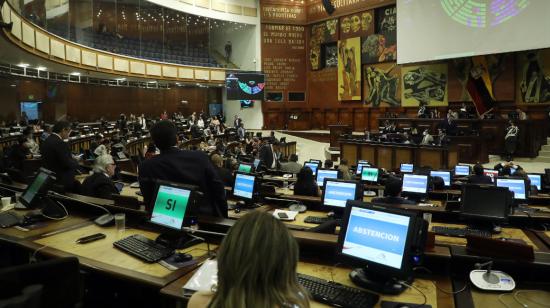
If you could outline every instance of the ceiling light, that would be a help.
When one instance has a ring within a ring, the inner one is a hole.
[[[80,72],[73,72],[69,75],[78,76],[82,75],[81,74]]]
[[[16,84],[11,84],[10,87],[16,87]]]
[[[36,69],[40,71],[44,71],[48,69],[47,68],[43,66],[38,66]]]
[[[147,83],[157,83],[157,81],[150,81]]]
[[[125,78],[118,78],[115,80],[120,81],[124,81],[127,79]]]
[[[25,68],[29,66],[29,64],[25,63],[21,63],[17,65],[17,66]]]

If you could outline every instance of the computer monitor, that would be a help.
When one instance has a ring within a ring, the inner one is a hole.
[[[370,164],[366,163],[358,163],[356,169],[356,175],[361,175],[362,173],[362,169],[365,167],[370,167]]]
[[[240,163],[238,167],[238,172],[251,173],[252,169],[252,165],[243,163]]]
[[[491,177],[493,183],[495,182],[495,178],[497,178],[499,174],[498,170],[486,169],[484,169],[483,174],[487,176]]]
[[[324,188],[322,198],[322,202],[323,206],[326,206],[343,209],[345,207],[347,200],[360,200],[362,197],[362,192],[359,183],[355,181],[347,181],[331,179],[324,179]]]
[[[370,165],[370,162],[367,160],[358,160],[357,162],[357,166],[359,164],[363,164]]]
[[[325,178],[330,179],[337,179],[338,177],[338,170],[332,169],[318,169],[318,170],[316,178],[317,185],[321,187],[324,185],[324,180]]]
[[[25,190],[18,199],[19,203],[21,203],[24,207],[29,208],[35,207],[39,196],[45,194],[51,184],[55,179],[52,172],[44,168],[40,168],[38,173],[33,180],[31,184],[27,186]]]
[[[379,169],[377,168],[367,167],[363,167],[362,169],[361,176],[361,180],[363,181],[372,182],[376,182],[378,181],[379,173]]]
[[[248,201],[252,201],[254,197],[255,193],[256,181],[256,176],[247,174],[236,172],[233,189],[233,196],[242,200]]]
[[[169,228],[179,230],[185,225],[190,226],[191,222],[188,218],[186,221],[186,214],[188,211],[188,207],[194,202],[190,201],[192,197],[192,190],[180,187],[164,184],[160,184],[158,187],[157,193],[154,199],[150,221],[155,224]]]
[[[402,191],[406,193],[427,194],[428,184],[428,178],[426,175],[422,175],[404,174],[403,177]]]
[[[319,165],[323,164],[322,163],[322,161],[320,160],[314,159],[310,159],[309,162],[313,162],[318,164]]]
[[[339,257],[346,263],[356,264],[363,267],[354,270],[350,275],[351,280],[358,285],[377,292],[395,294],[402,292],[406,288],[394,285],[396,280],[412,281],[413,258],[412,253],[415,240],[418,234],[417,230],[418,226],[416,213],[397,209],[386,208],[382,206],[362,202],[350,201],[346,206],[337,246]]]
[[[495,221],[504,221],[507,219],[511,203],[511,197],[508,189],[504,187],[469,185],[464,185],[462,191],[462,197],[461,195],[462,205],[461,218],[472,221],[484,221],[488,223]]]
[[[317,172],[317,170],[319,167],[319,163],[315,162],[305,162],[304,165],[304,167],[308,167],[313,171],[313,175],[316,176]]]
[[[255,170],[259,168],[258,167],[260,163],[260,159],[256,158],[257,159],[254,159],[253,165]]]
[[[413,164],[405,163],[401,163],[400,168],[400,172],[403,173],[412,173],[414,170],[414,166]]]
[[[532,186],[536,186],[538,191],[542,190],[542,175],[540,174],[527,174],[527,175],[529,178],[531,183],[529,184]]]
[[[514,199],[517,200],[525,200],[527,199],[527,195],[526,182],[524,179],[516,178],[509,178],[497,177],[496,180],[496,186],[499,187],[506,187],[511,191],[514,193]]]
[[[455,176],[469,176],[470,174],[470,166],[466,165],[456,165],[455,168],[454,172]]]
[[[444,182],[447,187],[451,186],[451,176],[450,171],[430,171],[430,176],[433,177],[439,177],[443,178]]]

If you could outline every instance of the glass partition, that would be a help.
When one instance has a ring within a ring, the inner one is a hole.
[[[254,55],[258,44],[254,35],[256,26],[224,21],[185,13],[159,6],[144,0],[7,0],[26,19],[49,32],[76,43],[106,51],[145,59],[187,65],[239,68],[242,61],[226,61],[225,46],[229,40],[234,44],[245,42],[237,50],[241,57],[249,58]],[[244,62],[255,62],[255,59],[248,59]],[[239,50],[245,50],[244,54]]]

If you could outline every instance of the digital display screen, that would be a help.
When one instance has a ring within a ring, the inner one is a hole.
[[[542,184],[541,175],[539,174],[528,174],[529,180],[530,178],[531,184],[532,186],[536,186],[539,191],[542,189]]]
[[[304,165],[305,166],[309,167],[313,172],[314,177],[317,173],[317,171],[319,164],[315,162],[305,162]]]
[[[327,181],[324,193],[324,200],[323,204],[327,206],[332,206],[344,208],[346,204],[347,200],[355,200],[356,190],[357,186],[356,183],[351,183],[332,181]]]
[[[255,176],[251,175],[239,174],[237,174],[235,179],[233,195],[236,196],[241,197],[247,199],[252,199],[253,195],[255,180]]]
[[[226,84],[227,100],[264,100],[265,76],[263,74],[253,73],[230,73],[226,75]]]
[[[525,181],[522,179],[509,179],[497,178],[496,182],[496,186],[499,187],[507,187],[510,191],[514,192],[514,199],[517,199],[524,200],[527,198],[526,193]]]
[[[338,171],[339,170],[329,170],[319,169],[317,173],[316,181],[318,186],[323,186],[324,184],[324,179],[326,178],[333,179],[337,179]]]
[[[430,176],[433,177],[439,177],[443,178],[446,187],[451,185],[451,176],[449,171],[430,171]]]
[[[412,164],[401,164],[400,167],[400,172],[405,173],[412,173],[414,169],[414,165]]]
[[[460,176],[468,176],[470,173],[470,167],[468,166],[462,165],[458,165],[456,166],[455,167],[455,175]]]
[[[182,229],[184,219],[190,196],[190,190],[179,188],[161,185],[157,193],[151,218],[151,222],[175,229]]]
[[[491,177],[493,183],[494,181],[495,183],[495,178],[498,177],[499,173],[498,170],[484,169],[484,175]]]
[[[369,167],[371,166],[367,163],[358,163],[356,170],[356,174],[359,175],[363,174],[362,173],[363,168],[365,167]]]
[[[39,172],[35,179],[34,180],[27,188],[20,198],[24,200],[27,204],[31,204],[36,195],[38,194],[47,180],[49,176],[49,175],[43,172]]]
[[[252,166],[247,164],[239,164],[238,170],[237,171],[241,172],[250,173],[252,169]]]
[[[372,182],[376,182],[378,181],[379,169],[377,168],[363,167],[361,175],[361,180],[364,181]]]
[[[375,210],[352,207],[350,214],[344,239],[342,254],[355,257],[363,260],[376,263],[397,269],[401,269],[405,252],[405,247],[410,220],[410,217]]]
[[[427,176],[421,175],[404,174],[403,179],[402,192],[418,193],[423,194],[427,193],[428,180]]]
[[[260,159],[254,159],[254,160],[253,164],[255,169],[257,169],[260,163]]]

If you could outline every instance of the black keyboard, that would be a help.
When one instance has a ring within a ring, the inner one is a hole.
[[[440,235],[455,237],[465,237],[470,235],[489,238],[492,236],[491,232],[482,230],[466,228],[459,228],[440,226],[432,226],[432,230],[435,234]]]
[[[317,224],[321,224],[333,219],[334,218],[329,217],[309,216],[307,216],[304,220],[305,223]]]
[[[166,247],[155,242],[155,241],[138,234],[136,234],[117,241],[113,243],[114,247],[119,249],[148,263],[153,263],[163,259],[173,254],[174,250]]]
[[[298,281],[310,294],[315,301],[338,307],[351,308],[360,308],[373,307],[378,301],[380,297],[376,294],[372,293],[356,288],[346,286],[333,282],[311,276],[298,273]]]

